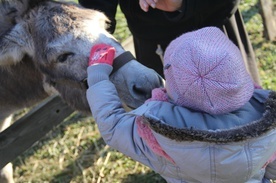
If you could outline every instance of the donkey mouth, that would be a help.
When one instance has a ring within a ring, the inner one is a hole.
[[[58,85],[65,85],[69,86],[73,88],[78,88],[83,90],[87,90],[88,88],[87,78],[85,78],[81,80],[76,80],[64,79],[60,79],[50,80],[50,84],[54,87]]]
[[[87,78],[84,78],[80,83],[82,89],[86,89],[87,90],[88,89],[88,85]]]

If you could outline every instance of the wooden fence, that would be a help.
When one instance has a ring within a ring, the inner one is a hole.
[[[29,148],[37,141],[43,137],[52,129],[56,126],[60,124],[64,119],[74,112],[68,105],[63,102],[59,96],[51,96],[36,106],[28,113],[24,116],[15,122],[9,127],[7,129],[0,133],[0,169],[13,160],[23,152]]]

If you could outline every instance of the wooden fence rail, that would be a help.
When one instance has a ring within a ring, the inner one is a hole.
[[[71,114],[74,112],[68,105],[63,102],[59,96],[51,96],[41,103],[39,104],[24,116],[16,121],[9,127],[5,130],[0,133],[0,169],[4,167],[8,163],[12,161],[23,152],[29,148],[37,141],[43,137],[51,130],[60,123]]]

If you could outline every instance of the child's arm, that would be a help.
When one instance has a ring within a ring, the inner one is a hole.
[[[111,143],[114,133],[114,132],[110,133],[111,130],[114,130],[116,125],[118,125],[119,121],[125,117],[126,113],[122,106],[121,102],[118,96],[117,91],[114,85],[109,80],[109,76],[112,71],[113,67],[112,66],[115,53],[115,49],[108,45],[103,44],[99,44],[94,46],[91,50],[87,71],[88,75],[88,84],[87,97],[90,108],[93,116],[104,139],[107,143]]]
[[[121,102],[115,87],[114,84],[109,81],[109,75],[112,70],[112,65],[115,51],[114,48],[107,45],[97,45],[92,48],[89,62],[89,66],[87,70],[88,74],[88,83],[89,87],[87,91],[87,96],[88,102],[90,106],[91,111],[100,131],[101,135],[107,144],[123,153],[128,156],[150,167],[152,166],[152,161],[158,162],[157,158],[152,152],[144,143],[138,134],[135,123],[135,116],[128,114],[124,109]],[[151,157],[150,161],[146,156],[147,157]]]

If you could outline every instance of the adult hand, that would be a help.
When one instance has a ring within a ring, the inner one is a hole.
[[[165,11],[172,12],[178,10],[182,5],[182,1],[184,0],[139,0],[139,3],[142,10],[146,12],[148,11],[149,7],[156,8]]]
[[[93,46],[91,50],[89,59],[88,66],[94,65],[97,64],[107,64],[112,66],[115,54],[115,48],[109,45],[105,44],[98,44],[94,46]]]

